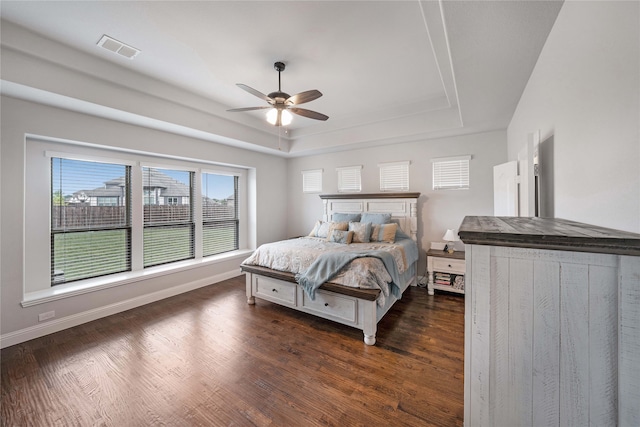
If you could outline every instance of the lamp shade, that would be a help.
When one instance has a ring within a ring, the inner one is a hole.
[[[459,239],[457,233],[452,229],[447,229],[447,230],[444,236],[443,235],[443,240],[446,241],[451,242],[460,240]]]

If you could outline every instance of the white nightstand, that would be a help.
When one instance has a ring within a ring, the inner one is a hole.
[[[430,249],[427,253],[428,289],[428,294],[433,296],[435,289],[464,294],[465,264],[465,251],[458,251],[451,254],[441,250],[436,250]]]

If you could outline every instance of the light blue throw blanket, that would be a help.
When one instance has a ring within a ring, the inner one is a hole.
[[[384,263],[385,267],[392,279],[391,288],[391,292],[398,299],[402,296],[398,285],[401,284],[401,277],[394,259],[392,255],[387,251],[377,250],[378,251],[355,252],[337,252],[339,253],[328,252],[321,255],[303,272],[294,276],[298,283],[312,300],[315,300],[315,291],[324,283],[332,279],[345,266],[356,258],[367,257],[375,257],[380,259]],[[417,245],[407,236],[400,232],[396,237],[402,240],[406,237],[411,244],[404,245],[406,258],[409,265],[418,259],[418,254]]]

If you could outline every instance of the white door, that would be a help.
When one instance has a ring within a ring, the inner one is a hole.
[[[518,216],[518,192],[517,179],[518,161],[512,161],[500,165],[494,166],[494,177],[493,181],[494,189],[494,216]]]
[[[518,176],[519,212],[519,216],[524,217],[535,217],[535,191],[534,168],[534,151],[538,146],[539,132],[528,134],[527,143],[524,147],[518,154]]]

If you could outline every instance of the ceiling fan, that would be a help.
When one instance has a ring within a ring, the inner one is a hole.
[[[292,117],[289,112],[312,119],[326,121],[329,117],[320,113],[306,109],[296,107],[297,105],[312,101],[322,96],[321,92],[317,90],[311,90],[299,93],[292,96],[281,91],[281,72],[285,70],[285,64],[282,62],[275,62],[274,67],[278,72],[278,91],[273,92],[266,95],[244,84],[238,83],[237,86],[251,94],[267,101],[270,105],[266,106],[238,108],[226,110],[230,112],[240,112],[265,109],[270,109],[267,113],[267,121],[276,126],[285,126],[291,123]]]

